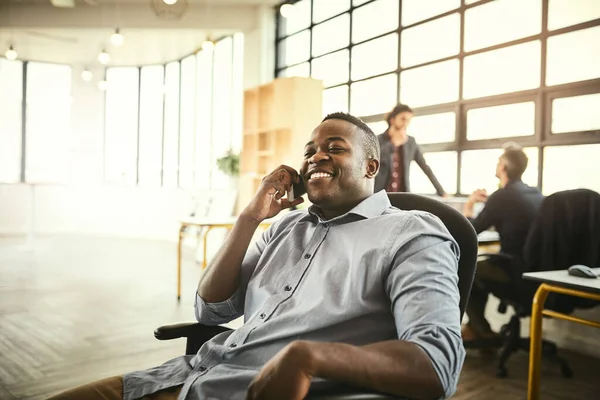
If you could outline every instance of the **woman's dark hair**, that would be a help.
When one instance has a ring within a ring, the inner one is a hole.
[[[403,104],[399,104],[394,107],[392,111],[387,114],[386,119],[386,120],[389,126],[391,124],[391,120],[401,113],[404,112],[408,112],[413,113],[412,109],[407,105]]]

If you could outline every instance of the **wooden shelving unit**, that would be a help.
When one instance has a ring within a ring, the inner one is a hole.
[[[323,88],[322,81],[309,78],[292,77],[290,78],[279,78],[267,84],[247,90],[244,94],[244,129],[237,212],[241,211],[249,202],[257,191],[263,177],[282,163],[298,169],[301,163],[304,145],[308,140],[312,131],[322,119],[322,96]]]

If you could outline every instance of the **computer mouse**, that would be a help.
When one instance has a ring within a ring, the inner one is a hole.
[[[594,271],[589,267],[584,265],[574,265],[568,268],[568,274],[574,276],[593,279],[598,277]]]

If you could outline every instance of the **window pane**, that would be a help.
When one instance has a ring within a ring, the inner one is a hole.
[[[286,36],[297,32],[310,26],[311,20],[311,0],[302,0],[294,4],[292,14],[286,18],[280,17],[279,20],[279,31],[280,36]]]
[[[427,19],[460,7],[460,0],[402,0],[402,25],[405,26]]]
[[[216,189],[228,189],[230,186],[229,177],[216,167],[216,160],[225,155],[231,146],[231,114],[232,84],[231,80],[232,72],[232,37],[221,40],[215,47],[214,56],[213,123],[212,136],[212,150],[213,158],[212,163],[211,188]]]
[[[292,77],[296,76],[301,77],[309,77],[310,73],[310,67],[309,62],[305,62],[300,64],[289,67],[280,71],[279,76],[286,77]]]
[[[396,104],[397,95],[396,91],[397,85],[397,76],[393,74],[383,76],[355,83],[351,85],[351,113],[357,116],[365,116],[387,112]]]
[[[585,145],[559,146],[550,146],[544,148],[544,162],[542,184],[544,194],[548,195],[558,191],[581,188],[585,188],[600,192],[600,179],[598,179],[598,163],[597,158],[600,153],[600,144],[589,144]]]
[[[377,122],[367,123],[367,124],[373,131],[376,135],[383,133],[387,130],[389,124],[385,121],[379,121]]]
[[[142,67],[141,72],[140,105],[139,154],[139,185],[161,186],[162,152],[163,108],[164,86],[164,68],[162,65]]]
[[[548,38],[548,47],[547,66],[546,85],[554,85],[571,82],[592,79],[600,77],[600,51],[598,51],[598,46],[600,42],[600,26],[568,33]]]
[[[278,67],[283,67],[290,65],[297,64],[308,59],[310,55],[310,31],[305,30],[281,41],[278,46]]]
[[[499,182],[495,175],[496,167],[498,159],[503,152],[503,149],[488,149],[484,150],[471,150],[462,152],[461,169],[461,193],[467,195],[480,188],[486,189],[489,195],[498,189]],[[538,149],[533,147],[523,149],[528,158],[528,165],[523,176],[523,182],[531,186],[536,187],[538,178]]]
[[[329,21],[316,26],[313,28],[312,39],[312,55],[317,56],[348,46],[349,42],[350,16],[346,13]]]
[[[434,60],[443,58],[458,54],[460,45],[460,15],[458,13],[421,25],[407,29],[402,32],[402,37],[401,44],[402,48],[401,57],[401,64],[403,68]]]
[[[196,139],[195,148],[195,188],[208,189],[210,185],[211,161],[211,137],[212,115],[212,98],[213,94],[212,90],[213,72],[212,66],[213,58],[213,52],[202,51],[196,54],[196,116],[195,135]]]
[[[467,99],[536,88],[540,85],[540,41],[534,41],[501,49],[466,57],[464,63],[464,86],[463,97]]]
[[[26,121],[27,127],[26,162],[26,181],[31,182],[66,182],[68,173],[71,142],[71,66],[29,62],[27,70],[27,108]]]
[[[352,49],[352,80],[357,80],[371,76],[395,70],[397,66],[398,56],[398,37],[397,32],[393,34],[369,41],[356,46]]]
[[[341,86],[325,90],[324,89],[323,96],[323,117],[331,113],[340,111],[343,112],[348,112],[348,86],[346,85]]]
[[[353,14],[352,43],[357,43],[378,35],[389,32],[398,28],[399,10],[399,0],[377,0],[355,10]]]
[[[108,85],[106,95],[105,168],[105,178],[106,182],[135,184],[137,172],[137,141],[138,119],[138,97],[139,69],[134,67],[118,67],[116,68],[108,68],[106,74]]]
[[[341,13],[349,9],[350,7],[350,0],[329,0],[325,1],[314,1],[313,22],[317,23]]]
[[[456,128],[456,117],[454,112],[443,113],[418,116],[414,116],[407,130],[408,134],[415,137],[416,141],[420,144],[439,143],[450,142],[454,141]]]
[[[236,153],[240,152],[242,146],[243,124],[243,109],[244,95],[243,91],[244,53],[244,44],[245,38],[243,33],[237,33],[233,35],[233,55],[232,94],[232,132],[231,147]],[[210,84],[209,79],[206,84]],[[196,173],[198,176],[198,169]]]
[[[479,140],[508,137],[529,136],[535,134],[535,102],[528,102],[473,109],[467,111],[467,140]]]
[[[600,16],[600,2],[596,0],[549,0],[548,21],[548,29],[553,30],[599,18]]]
[[[585,95],[554,99],[552,102],[552,133],[557,134],[569,132],[576,132],[600,129],[600,93]]]
[[[349,50],[346,49],[341,51],[318,58],[312,60],[312,78],[323,80],[324,87],[331,86],[348,81],[349,69]]]
[[[400,97],[402,102],[414,107],[452,102],[458,100],[459,78],[459,63],[457,59],[447,61],[405,71],[400,74]]]
[[[502,43],[537,34],[541,32],[541,0],[497,0],[465,11],[465,51],[470,51]]]
[[[0,97],[0,182],[9,183],[19,182],[21,172],[22,110],[22,104],[23,64],[19,61],[11,61],[0,58]]]
[[[194,179],[194,152],[195,144],[194,140],[195,134],[195,90],[196,84],[195,80],[196,74],[195,56],[189,56],[181,61],[181,84],[180,107],[179,158],[179,179],[178,183],[180,187],[187,188],[193,187]],[[231,64],[229,64],[229,68],[227,72],[231,75]]]
[[[430,152],[424,153],[424,157],[427,163],[430,167],[444,189],[448,193],[456,193],[457,169],[457,151],[448,151],[446,152]],[[411,192],[426,194],[436,194],[435,188],[429,179],[421,169],[416,162],[412,162],[410,170],[410,176]]]
[[[173,62],[166,65],[165,90],[165,106],[164,129],[163,171],[163,186],[172,188],[177,187],[178,173],[178,151],[179,129],[179,107],[180,75],[180,62]]]

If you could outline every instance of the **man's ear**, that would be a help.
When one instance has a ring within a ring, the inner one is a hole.
[[[380,165],[379,160],[373,159],[369,159],[367,162],[367,166],[366,177],[370,179],[373,179],[377,174],[379,170]]]

